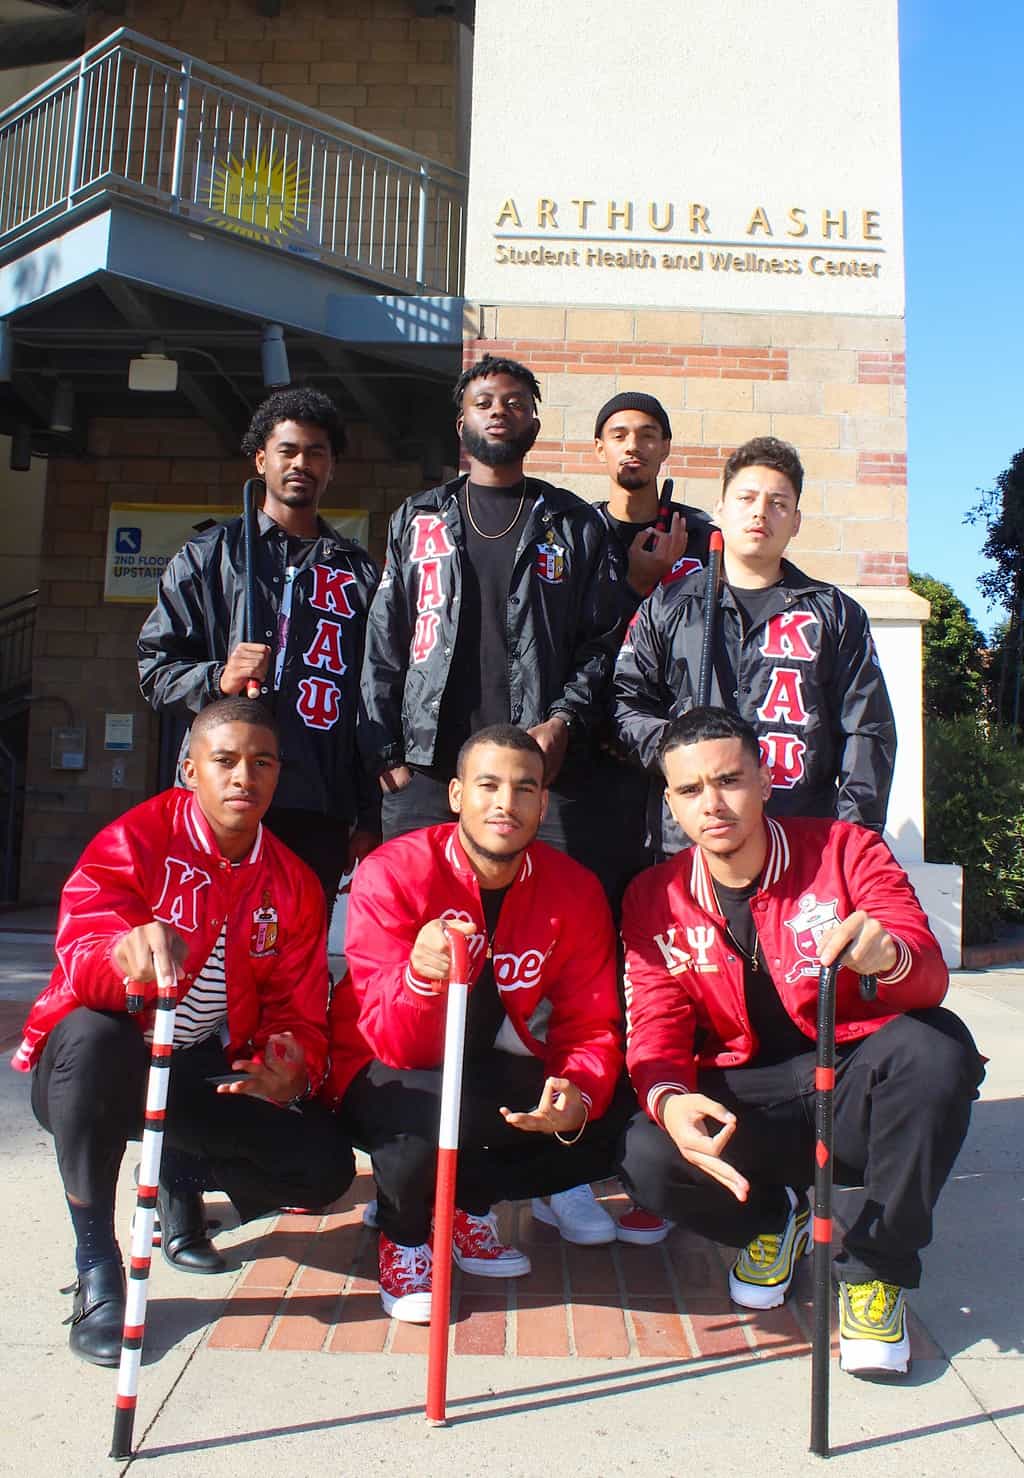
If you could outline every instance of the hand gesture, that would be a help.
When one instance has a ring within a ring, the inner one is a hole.
[[[571,1081],[561,1077],[548,1077],[545,1082],[539,1102],[532,1111],[512,1111],[505,1106],[498,1109],[502,1116],[511,1126],[526,1132],[572,1135],[585,1124],[588,1112],[582,1093]]]
[[[263,1061],[252,1059],[238,1059],[231,1063],[232,1071],[246,1072],[247,1080],[218,1085],[216,1093],[255,1096],[280,1104],[287,1104],[309,1086],[303,1049],[290,1031],[270,1035],[267,1040]]]
[[[684,517],[676,512],[672,517],[669,529],[664,532],[648,529],[641,530],[632,541],[628,556],[628,582],[639,595],[647,596],[670,571],[686,551],[688,536]]]
[[[559,716],[555,716],[527,730],[543,751],[545,764],[544,785],[548,786],[555,780],[562,766],[568,745],[569,727]]]
[[[749,1182],[721,1156],[737,1126],[736,1116],[714,1100],[697,1093],[677,1093],[668,1098],[662,1111],[663,1124],[684,1159],[730,1191],[738,1201],[745,1202],[749,1193]],[[723,1126],[712,1134],[705,1123],[709,1119]]]

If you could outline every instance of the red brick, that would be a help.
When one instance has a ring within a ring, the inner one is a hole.
[[[570,1308],[576,1351],[579,1356],[595,1358],[625,1357],[630,1353],[629,1342],[622,1310],[617,1300],[603,1299],[589,1299],[585,1302],[575,1302]]]
[[[645,1247],[623,1244],[617,1250],[624,1284],[629,1294],[635,1297],[653,1295],[661,1297],[671,1297],[672,1287],[664,1250],[661,1245]]]
[[[215,1324],[208,1340],[208,1347],[216,1349],[257,1350],[261,1347],[278,1309],[278,1300],[274,1298],[256,1299],[237,1295],[228,1301],[227,1311]]]
[[[327,1347],[331,1352],[376,1353],[383,1350],[391,1325],[390,1319],[384,1314],[376,1284],[371,1288],[348,1292],[341,1301],[337,1316],[338,1322],[328,1341]]]
[[[516,1353],[521,1356],[538,1356],[555,1357],[568,1355],[570,1351],[566,1306],[562,1301],[528,1295],[517,1290],[516,1341]]]
[[[504,1355],[506,1350],[506,1329],[507,1297],[506,1293],[490,1294],[473,1291],[468,1293],[463,1289],[458,1304],[458,1311],[454,1334],[454,1353],[461,1355]]]
[[[270,1350],[287,1350],[318,1351],[323,1348],[327,1334],[333,1323],[338,1304],[338,1294],[324,1293],[304,1296],[294,1295],[282,1304],[280,1319],[269,1344]]]
[[[805,1333],[798,1323],[792,1306],[788,1303],[771,1310],[765,1310],[757,1312],[747,1326],[757,1348],[777,1354],[784,1353],[802,1355],[807,1353],[809,1346]]]
[[[394,1326],[394,1336],[392,1344],[392,1353],[403,1354],[426,1355],[428,1349],[429,1337],[429,1326],[396,1322]]]
[[[631,1314],[636,1337],[637,1352],[643,1358],[690,1358],[693,1353],[681,1319],[674,1303],[666,1300],[660,1305],[646,1307],[642,1310],[632,1309]]]
[[[749,1322],[751,1316],[737,1314],[724,1299],[688,1299],[686,1305],[696,1345],[696,1354],[703,1357],[749,1356],[752,1347],[744,1332],[744,1325]]]
[[[673,1266],[679,1288],[688,1307],[691,1300],[700,1300],[719,1295],[724,1299],[728,1290],[727,1273],[713,1245],[701,1239],[688,1237],[685,1233],[675,1233],[667,1244],[667,1253]]]

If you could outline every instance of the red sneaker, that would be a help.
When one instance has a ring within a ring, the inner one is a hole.
[[[616,1237],[622,1242],[639,1245],[653,1245],[665,1240],[675,1223],[638,1206],[634,1207],[619,1218]]]
[[[473,1216],[456,1207],[454,1214],[453,1239],[453,1258],[457,1266],[464,1272],[486,1277],[500,1278],[524,1276],[530,1272],[531,1266],[528,1256],[520,1250],[502,1244],[497,1237],[496,1217],[492,1211],[483,1217]]]
[[[402,1322],[429,1323],[431,1314],[432,1252],[429,1244],[406,1246],[398,1244],[381,1234],[379,1241],[379,1274],[380,1296],[385,1312]]]

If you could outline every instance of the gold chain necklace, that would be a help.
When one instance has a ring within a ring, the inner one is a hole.
[[[754,926],[754,941],[753,950],[749,952],[742,947],[731,926],[723,910],[714,879],[711,880],[713,894],[718,912],[723,919],[727,936],[743,960],[748,961],[752,972],[756,974],[762,967],[760,961],[760,939],[756,924]]]
[[[470,486],[467,481],[466,488],[466,510],[470,523],[480,538],[491,540],[495,540],[505,537],[514,528],[520,517],[525,503],[526,487],[524,482],[523,491],[517,508],[513,518],[506,528],[497,533],[489,534],[482,530],[477,523],[472,513],[470,495]]]

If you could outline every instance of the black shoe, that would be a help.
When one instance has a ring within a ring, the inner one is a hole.
[[[69,1348],[78,1357],[100,1366],[115,1366],[119,1364],[125,1313],[125,1276],[120,1262],[107,1260],[79,1275],[75,1284],[68,1291],[74,1292],[74,1306],[70,1317]]]
[[[157,1212],[161,1225],[161,1246],[164,1258],[173,1266],[184,1271],[205,1274],[214,1274],[226,1271],[227,1263],[209,1240],[201,1192],[169,1190],[161,1184],[157,1196]]]

